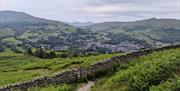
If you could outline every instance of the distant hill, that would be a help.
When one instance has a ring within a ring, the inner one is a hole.
[[[76,31],[73,29],[75,28],[71,26],[62,22],[49,20],[45,19],[32,16],[23,12],[9,11],[0,11],[0,16],[1,20],[0,23],[0,28],[2,28],[6,27],[11,28],[11,29],[16,31],[18,33],[22,33],[32,28],[33,27],[48,26],[56,28],[56,29],[64,32],[71,31]]]
[[[66,23],[58,21],[49,20],[32,16],[23,12],[9,11],[0,11],[0,40],[6,38],[14,39],[22,41],[23,45],[29,44],[35,47],[42,46],[49,48],[49,47],[58,49],[62,48],[66,48],[72,46],[77,48],[90,50],[92,49],[96,51],[115,51],[119,50],[120,51],[129,51],[138,49],[143,48],[157,47],[166,46],[172,44],[180,44],[180,20],[170,19],[158,19],[154,18],[143,20],[131,22],[110,22],[98,23],[96,24],[91,22],[79,23],[81,22],[70,23]],[[9,39],[4,39],[7,40]]]
[[[73,26],[80,27],[90,26],[96,23],[90,22],[83,22],[85,23],[78,22],[74,22],[72,23],[67,23]]]
[[[130,36],[137,39],[144,40],[148,42],[152,42],[157,41],[172,43],[173,42],[180,42],[180,20],[170,19],[162,19],[150,18],[152,19],[140,20],[142,21],[126,22],[108,22],[96,24],[89,26],[84,27],[84,29],[88,29],[94,32],[101,32],[112,33],[116,35],[118,33],[122,33]]]
[[[171,28],[180,29],[180,20],[170,19],[162,19],[150,18],[152,19],[140,20],[142,21],[126,22],[107,22],[95,24],[89,26],[83,27],[86,28],[90,29],[90,30],[95,32],[104,31],[110,31],[115,29],[122,28],[127,31],[129,31],[140,30],[149,28],[154,29],[167,29]]]

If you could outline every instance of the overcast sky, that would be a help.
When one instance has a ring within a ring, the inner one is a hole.
[[[83,22],[91,21],[94,22],[115,21],[131,21],[144,19],[149,18],[167,18],[180,19],[180,0],[0,0],[0,9],[3,10],[13,10],[18,11],[25,12],[34,16],[50,19],[68,22],[76,22],[74,21]]]

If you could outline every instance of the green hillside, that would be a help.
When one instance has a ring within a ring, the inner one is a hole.
[[[155,52],[149,55],[140,57],[141,58],[134,59],[132,63],[128,64],[126,69],[120,70],[119,71],[119,72],[114,73],[97,80],[93,88],[92,87],[92,91],[150,91],[176,91],[173,89],[178,89],[179,87],[178,83],[179,81],[177,76],[179,76],[179,70],[180,50],[179,48],[177,49],[173,49],[165,51],[159,52]]]
[[[15,37],[15,40],[21,41],[21,47],[24,47],[24,45],[29,45],[33,47],[45,47],[49,47],[55,50],[59,48],[60,51],[61,47],[64,51],[64,49],[72,47],[85,50],[93,50],[93,52],[107,53],[111,52],[111,53],[117,50],[117,52],[137,51],[137,50],[155,47],[155,48],[175,44],[180,44],[180,20],[170,19],[155,19],[155,18],[130,22],[111,22],[99,23],[83,27],[77,27],[69,25],[63,22],[44,19],[32,16],[23,12],[9,11],[0,11],[1,15],[0,28],[0,39],[9,38],[4,40],[12,41],[11,37]],[[13,42],[14,44],[17,42]],[[10,44],[5,44],[8,45]]]
[[[63,23],[63,22],[44,19],[32,16],[23,12],[9,11],[0,11],[1,15],[0,28],[0,36],[1,38],[1,33],[5,34],[15,35],[23,39],[30,39],[35,38],[32,41],[41,39],[42,38],[46,39],[50,37],[57,37],[66,42],[71,41],[69,42],[75,41],[69,37],[73,36],[73,33],[79,34],[77,39],[75,39],[80,41],[80,40],[84,38],[89,41],[87,35],[95,39],[92,40],[98,40],[96,41],[91,41],[93,42],[108,43],[118,44],[125,41],[134,42],[144,42],[143,47],[146,43],[145,42],[149,43],[150,44],[158,42],[176,44],[180,42],[180,22],[179,20],[171,19],[155,19],[155,18],[137,21],[131,22],[111,22],[99,23],[87,26],[82,28],[82,29]],[[112,38],[111,36],[117,36],[116,38]],[[101,36],[101,38],[100,38],[96,36]],[[122,39],[120,41],[116,41],[120,39]],[[5,30],[6,28],[6,32],[4,32]],[[105,34],[103,35],[100,34]],[[126,36],[125,38],[123,37]]]
[[[92,25],[84,27],[85,28],[91,29],[89,30],[96,32],[103,31],[107,31],[111,32],[110,31],[118,28],[122,28],[127,31],[138,31],[143,30],[149,28],[156,30],[161,29],[167,29],[171,28],[180,29],[180,22],[179,20],[171,19],[160,19],[152,18],[150,19],[142,20],[130,22],[109,22],[99,23]]]
[[[139,57],[132,60],[131,60],[129,64],[125,65],[123,66],[125,67],[119,67],[119,70],[116,72],[110,72],[102,77],[95,79],[95,84],[92,88],[91,86],[91,91],[150,91],[166,91],[164,90],[170,91],[174,91],[179,88],[179,76],[180,78],[179,70],[180,48],[175,48],[177,49],[172,49],[156,52],[154,52],[148,55]],[[72,68],[81,67],[87,67],[91,64],[98,61],[116,56],[125,55],[120,53],[114,54],[104,54],[96,56],[82,57],[77,57],[69,59],[60,58],[48,59],[42,59],[31,56],[25,55],[21,53],[17,54],[6,48],[6,52],[0,53],[0,86],[6,85],[11,83],[20,82],[26,81],[37,77],[46,75],[48,76],[52,75],[57,72],[65,70]],[[83,83],[75,83],[71,84],[66,84],[54,85],[42,88],[32,88],[28,90],[30,91],[77,91],[78,89],[79,88],[83,86]]]
[[[21,41],[17,40],[13,37],[8,37],[10,38],[6,38],[2,39],[3,42],[16,43]]]
[[[15,31],[10,28],[0,28],[0,38],[8,37],[9,36],[13,36],[15,33]]]
[[[125,34],[130,37],[141,40],[145,40],[146,42],[151,43],[158,41],[166,43],[172,43],[179,42],[180,36],[179,38],[180,32],[180,22],[179,20],[171,19],[157,19],[153,18],[151,19],[143,20],[139,21],[129,22],[108,22],[96,24],[89,26],[84,27],[85,29],[89,29],[94,32],[101,32],[114,33],[114,35],[121,33],[121,34]],[[105,36],[108,37],[110,36]]]
[[[65,70],[76,67],[86,67],[95,62],[101,60],[112,57],[112,56],[121,55],[122,55],[121,53],[113,54],[104,54],[95,56],[83,57],[67,58],[62,58],[46,59],[42,59],[31,56],[25,55],[22,53],[15,53],[10,50],[11,49],[6,49],[6,51],[1,53],[0,54],[0,76],[0,86],[9,84],[10,83],[20,82],[29,80],[33,78],[38,77],[45,75],[52,75],[53,73]],[[17,65],[14,65],[15,64]]]
[[[3,28],[5,29],[1,29],[0,32],[1,35],[0,36],[9,34],[13,34],[16,33],[12,30],[7,28]]]
[[[23,12],[9,11],[0,11],[1,16],[0,27],[0,28],[7,27],[12,29],[16,31],[16,33],[20,33],[20,34],[28,30],[30,30],[36,28],[43,28],[44,26],[49,27],[51,27],[52,30],[57,30],[65,32],[70,32],[75,31],[75,28],[69,25],[62,22],[50,20],[45,19],[32,16]]]

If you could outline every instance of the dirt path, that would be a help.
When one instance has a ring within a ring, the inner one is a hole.
[[[90,91],[92,86],[94,85],[94,82],[92,81],[88,81],[88,83],[83,85],[83,86],[78,89],[78,91]]]

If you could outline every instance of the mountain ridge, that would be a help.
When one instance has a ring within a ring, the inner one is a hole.
[[[170,19],[159,19],[153,18],[142,20],[131,22],[111,22],[97,23],[92,25],[80,27],[69,25],[69,24],[57,21],[53,21],[35,17],[25,13],[21,12],[15,12],[7,11],[4,15],[1,11],[1,18],[4,17],[4,22],[0,23],[0,32],[3,37],[11,37],[12,35],[13,33],[17,40],[23,40],[24,44],[28,43],[34,47],[38,47],[44,45],[42,46],[47,47],[49,46],[55,50],[58,49],[70,47],[73,47],[85,50],[93,50],[97,51],[97,50],[105,52],[108,51],[112,52],[123,51],[132,51],[130,50],[136,51],[142,48],[157,47],[165,46],[173,44],[179,44],[180,42],[180,20]],[[2,32],[4,31],[8,31],[9,32]],[[4,36],[5,34],[6,33],[7,36]],[[14,31],[16,32],[15,35]]]
[[[52,25],[56,27],[61,29],[62,30],[66,30],[66,28],[70,28],[71,29],[76,28],[74,27],[69,25],[63,22],[51,20],[42,18],[36,17],[33,16],[23,12],[9,11],[0,11],[1,23],[0,21],[1,26],[6,26],[13,27],[16,31],[20,30],[20,33],[25,32],[24,30],[28,30],[22,27],[25,27],[38,24],[41,25]]]

